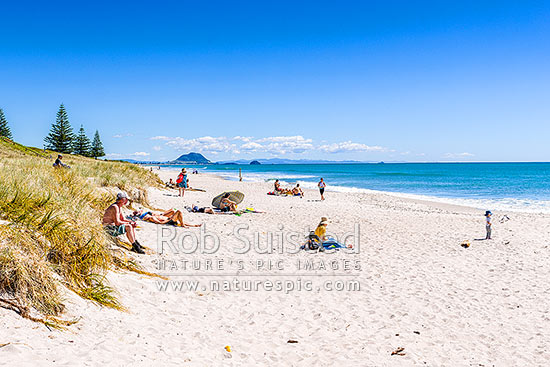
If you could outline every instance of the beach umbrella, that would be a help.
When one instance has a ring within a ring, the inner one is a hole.
[[[217,207],[219,207],[219,205],[224,195],[228,193],[230,194],[229,199],[229,200],[233,201],[237,204],[240,204],[244,199],[244,194],[238,191],[232,191],[228,192],[224,192],[221,194],[215,197],[212,201],[212,206]]]

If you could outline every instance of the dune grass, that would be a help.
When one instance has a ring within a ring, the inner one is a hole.
[[[13,308],[24,316],[32,309],[45,316],[48,323],[63,312],[63,287],[73,291],[82,297],[102,305],[118,309],[123,309],[116,296],[116,291],[108,285],[105,276],[110,269],[121,269],[141,272],[139,266],[125,257],[121,257],[111,250],[111,240],[102,229],[101,220],[104,209],[113,202],[114,194],[120,190],[126,190],[132,200],[147,205],[146,187],[162,184],[157,176],[138,166],[122,162],[109,162],[76,156],[64,155],[64,163],[69,164],[72,169],[56,169],[51,166],[56,153],[23,146],[6,139],[0,139],[0,252],[0,300],[10,303]]]

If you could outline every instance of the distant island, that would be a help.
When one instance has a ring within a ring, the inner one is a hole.
[[[261,163],[259,161],[255,160],[253,161],[252,162],[251,160],[250,165],[261,165]]]

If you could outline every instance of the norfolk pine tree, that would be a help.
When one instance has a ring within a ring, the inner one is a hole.
[[[86,136],[85,131],[82,125],[81,126],[78,134],[73,141],[73,148],[72,146],[73,154],[89,157],[91,153],[91,144],[89,138]]]
[[[46,148],[57,152],[64,153],[71,153],[74,136],[72,128],[70,124],[66,110],[62,103],[57,114],[56,121],[52,126],[49,134],[44,140]]]
[[[102,157],[105,156],[103,145],[100,139],[100,137],[98,132],[96,129],[93,140],[91,150],[90,156],[97,159],[98,157]]]
[[[12,135],[3,111],[4,110],[0,109],[0,136],[5,137],[9,139],[12,139]]]

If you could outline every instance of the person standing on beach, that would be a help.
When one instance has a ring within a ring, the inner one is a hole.
[[[486,211],[485,215],[486,219],[486,240],[490,240],[491,239],[492,227],[492,212],[490,211]]]
[[[320,192],[322,202],[324,200],[325,200],[324,196],[324,192],[326,185],[326,184],[323,179],[324,178],[320,178],[318,185]]]
[[[178,189],[179,189],[179,196],[183,197],[186,189],[188,188],[188,179],[187,172],[185,168],[183,168],[176,181]]]

